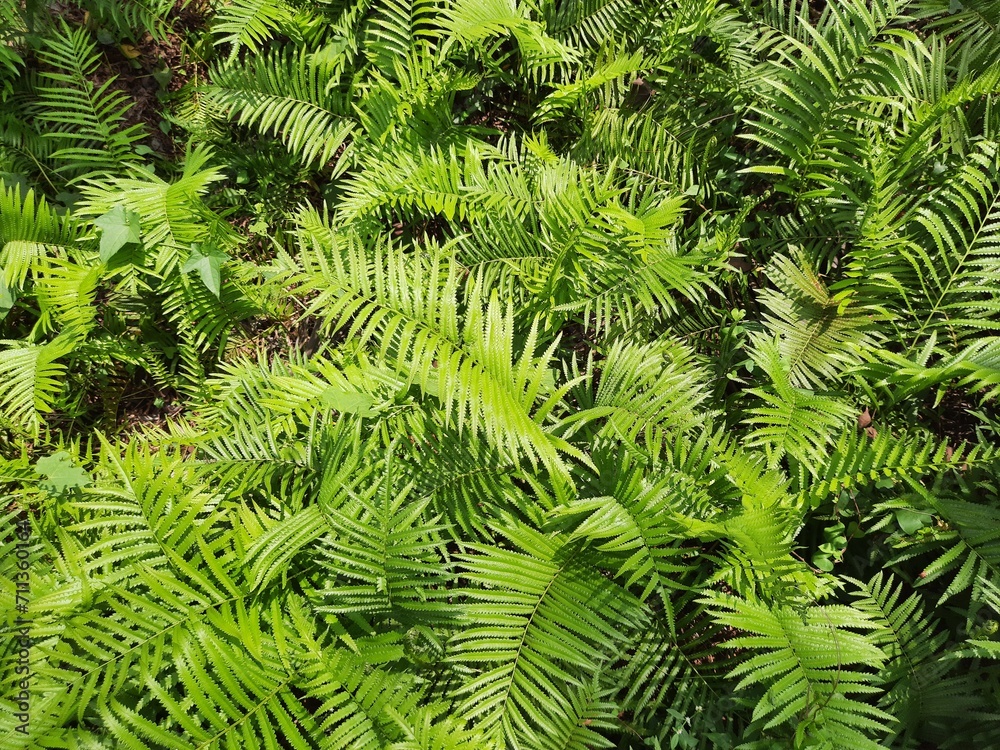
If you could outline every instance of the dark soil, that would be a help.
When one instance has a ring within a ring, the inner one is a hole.
[[[231,350],[234,355],[255,358],[259,352],[265,352],[269,361],[281,360],[287,362],[292,352],[305,357],[309,357],[316,353],[322,343],[320,335],[320,320],[310,316],[304,316],[297,319],[276,320],[271,318],[254,317],[239,323],[239,340],[232,343]]]
[[[948,390],[935,409],[927,409],[933,420],[931,428],[939,437],[948,439],[949,443],[956,446],[963,442],[976,442],[976,427],[982,423],[970,413],[977,408],[977,404],[966,394],[960,391]]]
[[[150,427],[166,428],[168,419],[179,416],[183,410],[183,401],[177,392],[172,389],[163,389],[149,381],[149,378],[143,378],[132,384],[128,391],[123,394],[118,404],[117,417],[117,426],[121,432],[133,432]]]
[[[586,362],[587,357],[592,351],[597,355],[596,348],[598,335],[593,323],[586,330],[581,323],[576,321],[572,321],[565,324],[561,330],[563,344],[577,354],[581,362]],[[595,356],[598,360],[603,357]]]

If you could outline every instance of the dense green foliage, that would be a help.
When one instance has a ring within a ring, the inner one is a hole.
[[[0,744],[4,749],[577,750],[608,748],[1000,748],[1000,4],[989,0],[764,0],[232,0],[175,6],[173,0],[0,1],[0,488],[3,493]],[[30,721],[19,720],[19,619],[31,623]],[[17,523],[31,524],[29,594],[15,552]]]

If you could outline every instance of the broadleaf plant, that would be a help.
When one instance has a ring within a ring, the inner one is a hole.
[[[109,262],[121,248],[128,244],[136,244],[141,241],[140,232],[140,216],[136,212],[127,210],[119,204],[103,215],[93,220],[94,226],[101,230],[99,252],[100,259],[105,262]]]

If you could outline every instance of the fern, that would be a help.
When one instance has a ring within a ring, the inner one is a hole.
[[[894,717],[853,697],[878,692],[875,675],[855,666],[880,665],[885,658],[882,651],[856,630],[871,630],[874,626],[865,615],[848,607],[816,607],[800,612],[789,609],[773,609],[756,602],[717,595],[706,600],[714,607],[713,617],[721,623],[735,627],[749,634],[731,640],[730,647],[753,649],[756,655],[733,670],[729,676],[741,678],[736,690],[757,685],[768,688],[754,710],[754,719],[765,732],[787,721],[795,721],[797,737],[826,742],[835,747],[879,747],[864,735],[866,729],[884,730]]]
[[[522,732],[533,740],[537,731],[528,717],[539,715],[549,732],[559,733],[559,721],[575,714],[576,706],[557,689],[555,679],[576,683],[610,657],[609,646],[621,640],[623,633],[608,622],[610,618],[634,628],[642,627],[643,615],[628,594],[586,568],[586,564],[556,539],[547,539],[533,530],[514,527],[503,531],[519,551],[470,547],[472,553],[461,556],[465,578],[486,588],[467,592],[471,601],[464,607],[465,615],[477,626],[464,628],[455,641],[453,660],[483,667],[464,689],[465,699],[459,710],[480,725],[511,738]]]
[[[751,429],[747,440],[752,447],[764,447],[773,466],[785,453],[808,466],[818,464],[824,457],[828,436],[840,430],[851,415],[850,407],[831,398],[792,386],[787,359],[781,358],[779,342],[769,343],[759,342],[754,362],[771,378],[771,388],[751,390],[763,401],[761,405],[748,410],[746,422]]]
[[[786,164],[753,167],[757,171],[779,175],[785,179],[778,183],[781,189],[793,190],[805,178],[818,181],[817,191],[850,191],[849,183],[836,185],[827,175],[841,174],[848,179],[859,176],[857,163],[851,157],[863,129],[871,129],[886,107],[897,82],[908,78],[901,65],[904,57],[901,46],[913,37],[903,27],[905,23],[904,6],[893,2],[878,2],[871,5],[852,2],[824,13],[817,28],[807,24],[800,27],[801,39],[790,35],[773,45],[782,62],[772,61],[761,77],[766,92],[757,131],[746,136],[783,156]]]
[[[879,433],[872,439],[865,433],[852,428],[844,432],[817,474],[816,481],[809,485],[809,499],[816,506],[825,498],[838,493],[843,489],[858,487],[887,479],[916,478],[930,472],[952,466],[975,464],[979,459],[989,463],[992,459],[990,451],[981,452],[978,445],[966,453],[962,446],[953,449],[945,442],[938,442],[921,435],[905,435],[893,436],[887,433]]]
[[[765,320],[769,330],[776,337],[781,359],[790,369],[790,381],[798,387],[820,386],[837,373],[857,361],[857,351],[873,346],[873,321],[878,318],[876,310],[851,307],[849,297],[843,298],[830,294],[804,257],[800,254],[798,264],[780,254],[772,259],[768,275],[777,288],[764,290],[760,297],[769,310]]]
[[[0,356],[0,370],[10,384],[0,401],[5,427],[37,436],[41,428],[43,415],[52,411],[55,407],[56,399],[63,387],[62,377],[67,367],[59,361],[72,350],[75,342],[70,336],[55,339],[45,344],[32,345],[17,341],[2,341],[4,348]]]
[[[44,257],[64,255],[77,234],[72,222],[62,219],[43,197],[35,195],[33,191],[22,195],[20,188],[16,186],[11,189],[3,188],[0,192],[0,256],[6,285],[14,290],[23,288],[29,274]]]
[[[77,173],[92,170],[116,170],[135,159],[132,145],[144,137],[141,125],[132,125],[122,128],[121,124],[131,106],[123,92],[112,89],[113,77],[98,87],[88,79],[99,65],[96,46],[83,29],[72,30],[64,25],[61,34],[50,39],[40,54],[42,61],[55,70],[44,74],[45,85],[39,87],[39,101],[36,113],[41,122],[51,124],[51,129],[46,135],[57,140],[61,147],[50,156],[59,164],[56,170]]]
[[[988,151],[981,155],[977,154],[972,163],[956,175],[953,183],[934,198],[942,202],[933,215],[924,210],[913,219],[926,231],[941,262],[934,264],[920,277],[926,298],[919,311],[915,341],[933,331],[960,341],[966,328],[980,330],[991,327],[988,322],[994,313],[995,300],[980,291],[991,286],[997,281],[993,275],[996,264],[996,188]],[[964,236],[955,232],[954,226],[970,227],[971,232]],[[947,221],[957,222],[948,227]]]
[[[273,52],[250,68],[224,68],[215,72],[212,85],[205,88],[205,94],[212,103],[226,111],[241,125],[254,126],[262,132],[279,136],[289,149],[308,163],[326,164],[346,141],[353,128],[353,122],[342,120],[346,105],[342,97],[330,88],[335,81],[325,74],[323,67],[304,54],[294,55]]]
[[[293,8],[282,0],[238,0],[222,6],[213,27],[213,32],[221,37],[215,43],[231,45],[228,60],[231,64],[244,46],[252,55],[258,53],[262,47],[280,33],[293,31],[295,16]]]
[[[1000,747],[997,617],[1000,612],[1000,324],[997,221],[1000,102],[994,1],[634,0],[236,0],[214,3],[90,0],[54,19],[47,5],[0,0],[0,599],[8,615],[0,641],[0,747],[24,748],[471,750],[985,748]]]
[[[162,0],[133,0],[121,3],[107,2],[103,0],[89,0],[84,5],[89,13],[104,26],[111,27],[124,36],[137,37],[147,33],[157,40],[165,41],[168,37],[169,27],[167,16],[176,8],[181,11],[187,4],[186,2],[179,5]]]
[[[557,61],[571,61],[575,56],[572,48],[549,36],[541,23],[530,19],[527,7],[520,5],[514,0],[490,0],[484,3],[476,3],[459,0],[448,9],[444,26],[450,42],[466,44],[481,44],[498,36],[514,35],[526,63],[531,66],[545,66]]]
[[[537,326],[517,355],[512,348],[513,310],[504,308],[495,297],[485,306],[474,296],[464,326],[459,328],[457,313],[457,268],[436,261],[411,263],[395,249],[376,248],[371,263],[354,243],[345,246],[346,257],[333,256],[334,267],[322,261],[328,281],[313,307],[323,307],[325,317],[335,329],[350,321],[349,337],[358,334],[360,345],[374,339],[379,353],[396,370],[439,400],[443,409],[454,417],[459,428],[484,435],[493,445],[509,453],[542,460],[552,470],[562,466],[556,450],[569,448],[565,442],[543,429],[542,422],[555,403],[559,393],[549,394],[537,411],[534,402],[542,395],[548,355],[536,356]],[[423,292],[429,282],[430,294]]]
[[[393,74],[395,62],[405,62],[421,43],[432,43],[439,34],[435,16],[436,4],[428,0],[384,0],[377,8],[368,21],[365,31],[365,55],[385,74]]]

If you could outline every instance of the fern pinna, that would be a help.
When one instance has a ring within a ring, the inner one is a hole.
[[[796,0],[226,0],[80,0],[58,6],[0,0],[0,482],[3,491],[0,745],[5,749],[530,750],[1000,748],[1000,160],[1000,11],[990,0],[887,0],[814,3]]]

